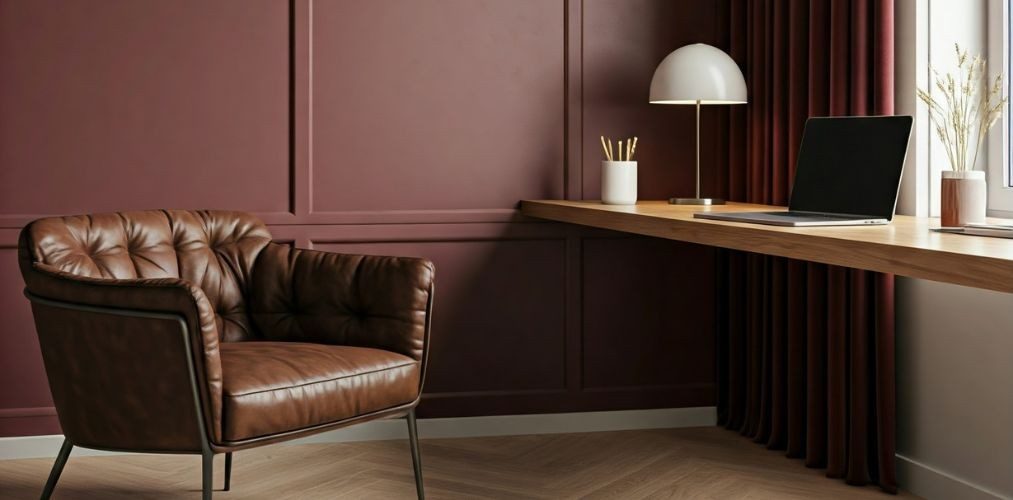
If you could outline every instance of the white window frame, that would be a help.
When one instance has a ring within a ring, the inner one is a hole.
[[[988,189],[988,203],[989,215],[1000,217],[1013,217],[1013,189],[1010,176],[1010,148],[1013,144],[1010,140],[1011,125],[1010,121],[1013,116],[1008,103],[1002,117],[990,132],[986,142],[988,163],[983,167],[987,173]],[[1003,95],[1009,96],[1010,58],[1009,7],[1012,0],[989,0],[987,22],[987,46],[990,76],[1001,70],[1004,75],[1004,84]]]

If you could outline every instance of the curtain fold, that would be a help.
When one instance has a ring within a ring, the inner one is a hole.
[[[788,457],[803,459],[806,466],[826,469],[827,475],[858,485],[873,483],[895,493],[894,277],[884,274],[738,252],[725,252],[721,276],[718,397],[720,423],[770,448],[785,451]],[[728,199],[756,203],[787,205],[805,119],[811,116],[893,115],[893,0],[730,0],[730,53],[744,69],[750,94],[748,105],[731,111]]]

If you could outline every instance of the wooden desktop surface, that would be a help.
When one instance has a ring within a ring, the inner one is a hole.
[[[888,225],[795,228],[700,219],[694,219],[693,212],[730,212],[786,210],[782,207],[737,203],[710,207],[671,205],[664,201],[642,201],[633,206],[604,205],[597,201],[525,200],[521,202],[521,213],[532,217],[700,244],[880,272],[1013,293],[1013,239],[935,233],[929,229],[939,226],[939,218],[898,216]]]

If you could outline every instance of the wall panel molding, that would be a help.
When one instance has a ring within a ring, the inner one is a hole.
[[[304,233],[312,245],[334,243],[409,242],[444,241],[503,241],[526,240],[561,240],[573,233],[573,229],[561,224],[533,222],[512,222],[508,223],[469,223],[465,224],[449,223],[415,224],[369,224],[330,226],[318,225],[301,226],[290,228]]]
[[[511,222],[544,222],[524,216],[515,208],[507,209],[458,209],[436,210],[398,210],[309,212],[298,215],[290,212],[251,212],[270,226],[303,225],[351,225],[374,224],[423,224],[446,223],[488,223]],[[39,213],[37,214],[0,214],[0,229],[20,229],[30,222],[40,218],[74,214]]]
[[[55,407],[49,406],[45,407],[13,408],[4,408],[0,409],[0,418],[15,418],[30,417],[53,416],[57,415]]]
[[[584,0],[564,0],[565,15],[564,38],[565,58],[565,138],[565,154],[564,165],[565,199],[574,200],[583,200],[582,168],[583,158],[583,24]]]
[[[313,133],[313,69],[312,65],[313,53],[313,14],[314,0],[290,0],[290,112],[289,135],[291,143],[290,160],[290,171],[292,184],[290,210],[296,220],[312,211]]]
[[[475,208],[469,209],[422,210],[335,211],[314,211],[293,221],[292,224],[315,224],[338,225],[373,224],[423,224],[446,223],[485,223],[527,221],[534,222],[538,221],[521,215],[519,208],[489,209]]]

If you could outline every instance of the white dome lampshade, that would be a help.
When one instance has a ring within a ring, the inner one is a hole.
[[[690,205],[709,205],[724,204],[724,199],[701,197],[700,180],[700,115],[701,105],[720,104],[744,104],[747,99],[746,84],[741,71],[733,59],[721,50],[712,46],[698,43],[685,46],[672,52],[658,65],[653,76],[650,88],[649,102],[653,104],[683,104],[696,106],[696,182],[695,197],[689,198],[679,197],[668,200],[671,204]]]
[[[651,81],[649,102],[655,104],[685,104],[689,105],[702,104],[742,104],[747,102],[746,84],[741,70],[730,56],[718,48],[704,44],[698,43],[682,47],[670,53],[657,67]]]

